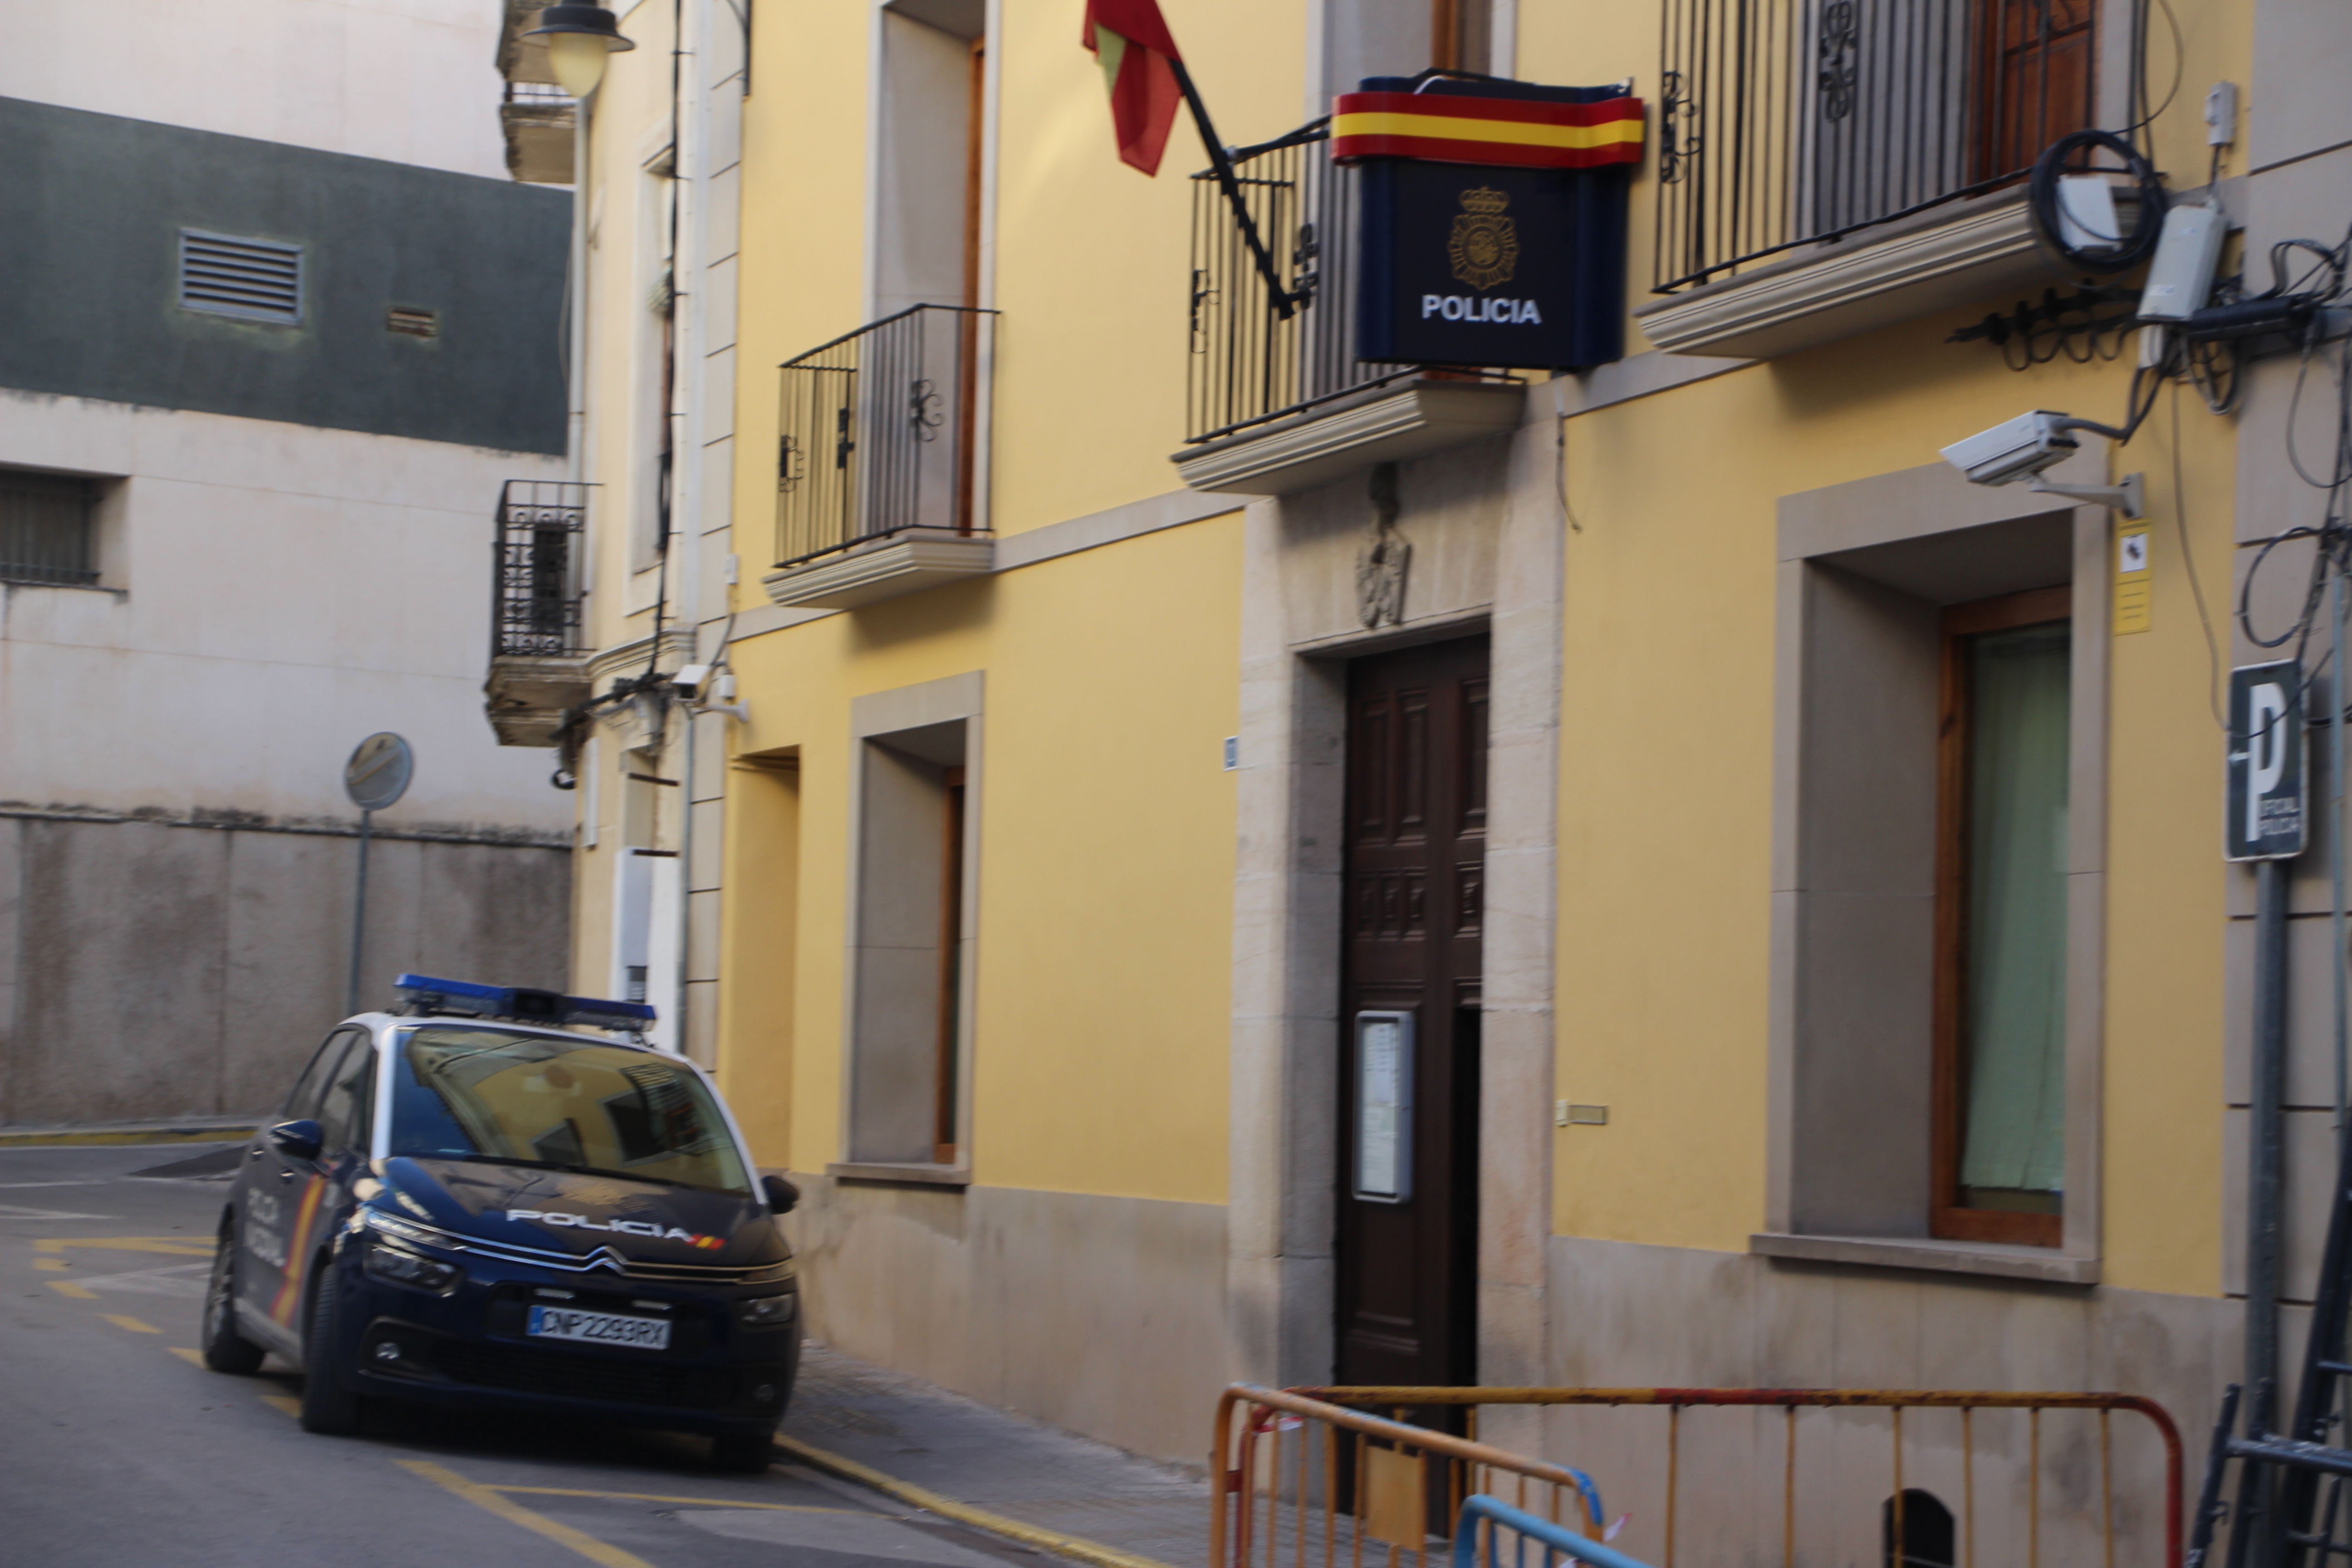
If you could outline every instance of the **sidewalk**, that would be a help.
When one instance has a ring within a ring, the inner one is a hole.
[[[1017,1538],[1049,1550],[1048,1537],[1075,1537],[1058,1554],[1114,1565],[1122,1558],[1186,1568],[1202,1568],[1207,1558],[1209,1507],[1207,1484],[1194,1473],[1145,1459],[1002,1411],[836,1352],[809,1341],[780,1446],[822,1468],[830,1457],[900,1484],[900,1498],[923,1507],[927,1500],[906,1496],[908,1486],[1027,1527]]]
[[[142,1121],[51,1125],[23,1124],[0,1125],[0,1147],[22,1146],[139,1144],[209,1142],[241,1142],[252,1136],[261,1119],[250,1115],[240,1117],[190,1117]]]

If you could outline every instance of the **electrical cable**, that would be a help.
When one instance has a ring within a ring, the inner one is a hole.
[[[2153,163],[2125,134],[2101,130],[2084,130],[2068,133],[2051,144],[2036,161],[2028,180],[2028,205],[2033,226],[2042,244],[2070,268],[2095,273],[2118,273],[2134,268],[2154,253],[2170,199]],[[2102,243],[2087,247],[2072,245],[2064,237],[2068,222],[2061,215],[2059,184],[2070,158],[2084,151],[2106,152],[2122,161],[2138,193],[2137,219],[2128,235],[2091,237]]]

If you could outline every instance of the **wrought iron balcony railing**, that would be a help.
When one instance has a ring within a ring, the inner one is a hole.
[[[775,565],[793,565],[876,539],[920,528],[975,533],[974,468],[995,310],[919,304],[810,351],[782,364]]]
[[[1419,373],[1416,366],[1359,363],[1354,357],[1358,174],[1330,160],[1328,120],[1318,120],[1279,138],[1233,153],[1232,162],[1243,201],[1278,268],[1286,266],[1286,298],[1280,300],[1255,258],[1213,170],[1193,175],[1187,443],[1206,443],[1371,385]]]
[[[1654,290],[1662,294],[1717,279],[1807,243],[1828,240],[2021,180],[2045,146],[2093,122],[2098,0],[1665,0],[1663,17]]]
[[[494,552],[493,657],[567,658],[584,654],[580,584],[587,485],[564,481],[509,479],[502,488]]]

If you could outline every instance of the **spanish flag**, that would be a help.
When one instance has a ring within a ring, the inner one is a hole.
[[[1361,91],[1338,96],[1331,123],[1331,155],[1339,163],[1370,157],[1400,157],[1469,164],[1578,169],[1641,162],[1644,124],[1643,100],[1627,95],[1575,102],[1452,93]]]
[[[1087,0],[1084,45],[1097,57],[1108,86],[1116,135],[1121,160],[1149,175],[1156,176],[1181,100],[1175,63],[1181,59],[1155,0]]]

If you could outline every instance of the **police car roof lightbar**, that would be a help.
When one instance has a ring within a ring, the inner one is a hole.
[[[571,996],[532,988],[499,986],[403,973],[394,982],[400,998],[412,1011],[463,1015],[552,1026],[576,1025],[640,1032],[653,1024],[656,1011],[648,1004]]]

